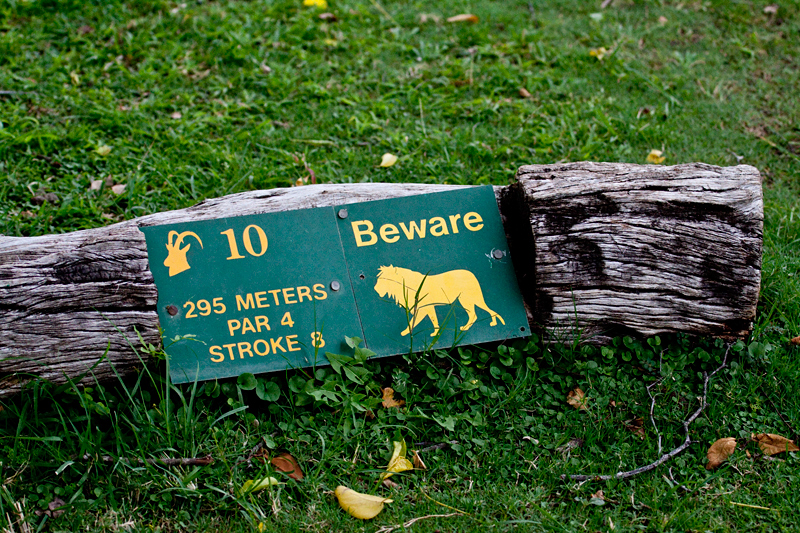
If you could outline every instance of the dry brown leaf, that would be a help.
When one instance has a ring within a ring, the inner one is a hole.
[[[769,434],[763,433],[750,436],[757,442],[760,448],[764,454],[771,456],[785,451],[792,452],[800,451],[800,448],[791,440],[785,437],[775,434]]]
[[[732,437],[719,439],[712,444],[708,450],[707,453],[708,462],[705,468],[708,470],[712,470],[718,467],[732,455],[736,448],[736,439]]]
[[[182,113],[178,111],[174,112],[169,116],[173,119],[177,120],[182,118]]]
[[[346,487],[339,485],[334,492],[341,507],[352,516],[361,519],[370,519],[376,516],[383,510],[384,504],[393,502],[393,500],[376,496],[368,495],[360,493]]]
[[[324,12],[326,13],[321,13],[318,17],[319,19],[330,22],[337,22],[338,18],[334,14],[329,12]]]
[[[520,87],[519,92],[520,97],[525,98],[529,98],[532,96],[530,92],[525,88],[521,88]]]
[[[412,462],[415,469],[427,469],[427,467],[420,456],[416,450],[411,451],[412,458]]]
[[[387,487],[387,488],[396,489],[400,488],[400,485],[390,479],[387,478],[382,481],[383,485]]]
[[[646,438],[645,437],[645,433],[643,421],[643,417],[638,417],[633,419],[625,421],[625,427],[630,431],[638,436],[642,439]]]
[[[799,336],[791,339],[790,342],[793,345],[800,345],[800,336]]]
[[[47,509],[43,511],[39,510],[35,511],[36,516],[46,515],[51,518],[57,518],[62,515],[66,511],[62,508],[67,505],[65,501],[58,497],[55,497],[48,505]]]
[[[584,444],[584,440],[579,438],[573,438],[565,444],[556,448],[556,452],[557,451],[565,455],[569,453],[573,450],[578,448]]]
[[[289,477],[299,481],[303,479],[304,477],[302,470],[297,461],[290,453],[282,453],[276,457],[272,458],[270,462],[275,469],[281,472],[287,473]]]
[[[386,408],[390,408],[394,407],[397,408],[401,407],[405,405],[405,400],[394,400],[394,391],[391,387],[387,387],[382,389],[383,397],[382,405]]]
[[[473,14],[460,14],[458,15],[452,16],[446,19],[447,21],[451,23],[464,22],[468,22],[475,23],[479,22],[479,18]]]
[[[578,387],[568,393],[567,399],[567,403],[580,410],[587,410],[587,406],[588,400],[583,390]]]
[[[123,194],[125,192],[126,186],[125,184],[117,184],[113,186],[112,185],[111,189],[114,194],[119,195]]]
[[[100,190],[103,184],[103,180],[91,180],[89,190],[94,190],[92,191]]]
[[[773,15],[777,13],[779,8],[778,4],[772,4],[763,8],[763,12],[766,14],[769,14]]]

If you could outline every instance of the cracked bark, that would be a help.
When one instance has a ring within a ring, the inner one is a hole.
[[[515,185],[495,188],[531,326],[542,328],[553,338],[568,340],[577,337],[599,343],[620,332],[647,335],[676,332],[733,338],[745,336],[752,326],[760,283],[762,221],[761,181],[757,169],[748,166],[724,167],[696,164],[666,167],[600,163],[572,163],[520,167]],[[0,236],[0,397],[14,392],[36,375],[61,384],[69,378],[87,382],[128,374],[141,367],[141,343],[161,346],[156,309],[157,293],[149,268],[144,237],[138,227],[344,204],[452,190],[461,186],[410,184],[332,184],[242,193],[208,200],[186,209],[155,214],[105,227],[64,234],[24,238]]]

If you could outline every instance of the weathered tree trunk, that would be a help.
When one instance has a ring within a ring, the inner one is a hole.
[[[663,167],[614,164],[578,163],[561,165],[521,167],[515,186],[495,187],[532,327],[542,326],[559,335],[566,332],[600,339],[617,327],[644,334],[678,331],[733,337],[746,335],[752,325],[759,288],[762,215],[760,176],[755,168],[744,166],[722,168],[699,164]],[[160,346],[156,308],[157,293],[149,267],[144,237],[137,227],[335,205],[452,190],[460,186],[408,184],[341,184],[248,192],[205,201],[188,209],[160,213],[98,229],[30,238],[0,237],[0,396],[16,391],[34,375],[60,383],[68,379],[101,380],[129,373],[142,364],[141,342]]]
[[[600,163],[572,163],[566,164],[522,166],[517,173],[517,197],[522,198],[535,249],[532,259],[535,272],[523,289],[532,312],[531,323],[546,325],[553,336],[603,341],[608,335],[631,332],[643,335],[677,332],[733,338],[746,336],[752,328],[760,286],[763,212],[760,174],[755,168],[743,165],[723,168],[696,163],[669,167]]]

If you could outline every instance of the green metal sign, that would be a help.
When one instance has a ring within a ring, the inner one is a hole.
[[[159,293],[158,312],[173,381],[177,383],[326,364],[325,353],[346,351],[345,336],[361,336],[367,347],[382,356],[525,336],[528,326],[492,187],[476,188],[326,208],[246,216],[141,228],[146,238],[150,267]]]
[[[384,355],[500,340],[526,335],[528,323],[510,257],[494,193],[492,187],[479,187],[449,192],[341,206],[348,212],[345,219],[338,213],[339,229],[366,343],[371,350]]]

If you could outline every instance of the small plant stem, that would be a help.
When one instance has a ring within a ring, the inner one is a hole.
[[[442,449],[448,446],[459,443],[454,440],[451,441],[435,444],[419,450],[418,449],[417,453],[423,453],[440,449]]]
[[[689,432],[689,426],[700,416],[707,406],[707,396],[709,380],[718,372],[727,366],[727,359],[730,349],[730,345],[728,345],[722,363],[710,374],[704,372],[703,394],[700,400],[700,405],[683,423],[683,428],[685,435],[684,441],[678,446],[667,453],[660,456],[656,461],[632,470],[617,473],[608,475],[587,475],[583,474],[571,475],[561,475],[562,479],[569,479],[575,481],[598,480],[609,480],[613,479],[622,480],[653,470],[686,450],[691,444],[691,438]]]

